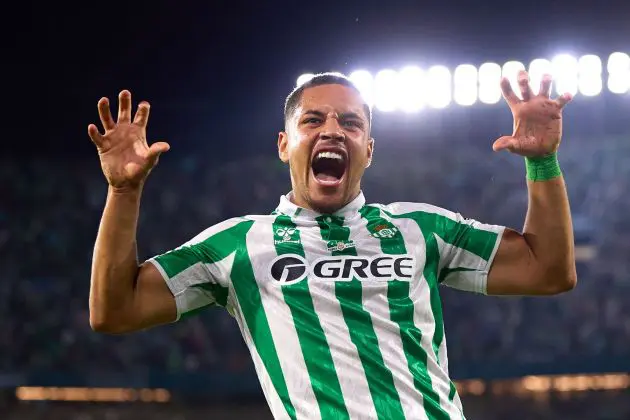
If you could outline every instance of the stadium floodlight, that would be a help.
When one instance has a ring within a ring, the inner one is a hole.
[[[398,105],[397,103],[399,88],[398,72],[390,69],[386,69],[378,72],[374,81],[374,104],[380,111],[389,112],[396,110]]]
[[[567,93],[574,95],[578,93],[578,60],[573,56],[566,54],[560,54],[552,59],[552,66],[556,89],[556,93],[560,95]]]
[[[398,106],[404,111],[410,113],[420,111],[424,106],[426,93],[426,80],[424,71],[418,67],[412,66],[408,66],[400,70],[399,75],[399,79]]]
[[[542,79],[545,74],[553,75],[551,61],[541,58],[532,60],[529,66],[529,70],[528,72],[530,80],[530,85],[534,94],[538,94],[540,91],[540,86]]]
[[[512,89],[518,98],[522,99],[522,98],[517,78],[519,71],[526,69],[523,63],[516,61],[508,61],[503,65],[502,70],[502,77],[507,78],[510,82]]]
[[[368,106],[372,107],[374,103],[374,79],[370,72],[363,70],[357,70],[350,74],[349,78],[359,90],[364,100],[368,105]]]
[[[489,104],[496,104],[501,98],[501,92],[500,83],[502,71],[500,64],[488,62],[481,65],[478,70],[479,92],[479,99],[482,103]]]
[[[522,98],[517,78],[519,71],[527,69],[523,63],[512,60],[504,63],[486,62],[477,68],[471,64],[461,64],[452,71],[445,66],[437,65],[426,69],[411,65],[397,70],[387,69],[374,73],[364,70],[356,70],[349,75],[349,79],[355,84],[367,104],[384,112],[389,112],[398,110],[411,113],[416,112],[427,106],[434,108],[445,108],[452,101],[461,106],[471,106],[478,101],[485,104],[497,104],[502,98],[500,83],[503,76],[508,79],[516,96]],[[547,74],[553,77],[552,96],[568,93],[574,95],[579,94],[589,97],[597,96],[602,92],[606,75],[608,88],[612,93],[619,94],[630,93],[630,55],[625,52],[612,52],[604,67],[604,58],[591,54],[584,55],[578,58],[568,54],[559,54],[552,59],[536,58],[529,63],[528,70],[531,88],[534,94],[538,94],[543,76]],[[302,85],[316,75],[312,73],[307,73],[297,77],[297,86]]]
[[[468,106],[472,105],[476,102],[478,95],[478,72],[475,66],[468,64],[464,64],[457,67],[454,72],[453,79],[453,96],[456,103],[463,106]]]
[[[619,94],[623,94],[630,91],[630,57],[628,54],[621,52],[614,52],[609,57],[607,65],[608,75],[608,88],[612,93]]]
[[[433,108],[445,108],[451,102],[452,90],[451,83],[452,83],[450,70],[443,66],[437,65],[429,68],[427,72],[427,99],[426,101],[429,106]]]
[[[305,73],[307,74],[303,74],[298,77],[296,83],[296,87],[298,87],[302,85],[312,79],[315,75],[311,73]]]
[[[602,63],[600,58],[595,55],[583,55],[578,61],[578,73],[579,79],[578,86],[580,94],[587,96],[594,96],[599,94],[602,89]]]

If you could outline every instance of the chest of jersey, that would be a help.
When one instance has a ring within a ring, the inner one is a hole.
[[[313,283],[362,282],[367,289],[371,284],[378,285],[393,281],[413,282],[421,277],[425,263],[424,243],[411,235],[404,236],[401,227],[390,221],[380,220],[372,222],[361,218],[351,223],[343,223],[330,217],[308,226],[299,226],[289,223],[275,222],[273,228],[273,247],[258,248],[258,252],[265,255],[257,255],[255,260],[267,262],[265,267],[257,267],[258,275],[262,277],[263,287],[286,287],[304,282]]]
[[[380,222],[373,226],[363,218],[355,223],[333,224],[327,226],[322,223],[305,226],[275,223],[273,230],[261,224],[253,227],[248,236],[248,248],[258,292],[242,296],[257,320],[265,319],[272,324],[272,333],[287,347],[287,338],[296,332],[304,332],[303,341],[310,341],[320,329],[330,345],[344,337],[354,337],[334,348],[341,353],[348,352],[354,342],[366,339],[362,331],[372,331],[378,336],[413,333],[414,328],[422,328],[428,338],[435,325],[431,297],[436,291],[432,282],[426,280],[427,271],[437,264],[426,265],[426,241],[420,231],[406,221]],[[308,348],[322,344],[311,343]]]

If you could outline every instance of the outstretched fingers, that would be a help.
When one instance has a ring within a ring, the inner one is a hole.
[[[518,104],[520,100],[513,90],[510,82],[508,78],[503,77],[500,84],[502,92],[504,98],[510,106]]]
[[[564,94],[558,97],[555,101],[558,105],[560,109],[561,109],[573,99],[573,96],[569,93],[564,93]]]
[[[528,74],[526,71],[522,70],[518,74],[517,78],[521,94],[524,101],[529,101],[534,95],[530,85],[530,82]]]
[[[131,124],[132,102],[131,93],[127,90],[122,90],[119,95],[118,122],[114,121],[111,113],[109,100],[105,97],[101,98],[98,103],[98,109],[101,122],[104,128],[104,133],[101,133],[96,125],[92,124],[88,125],[88,135],[96,146],[100,149],[108,148],[111,143],[112,132],[121,124]],[[143,101],[139,104],[133,120],[134,125],[144,130],[147,126],[150,110],[150,103]],[[149,159],[156,159],[160,154],[169,150],[170,146],[164,142],[157,142],[150,147],[149,152]]]
[[[138,109],[135,115],[134,120],[134,124],[144,127],[148,126],[147,125],[150,112],[150,105],[147,101],[143,101],[138,105]]]
[[[157,142],[152,144],[149,148],[147,157],[149,162],[150,168],[156,165],[160,155],[170,150],[170,145],[165,142]]]
[[[131,101],[131,93],[127,90],[120,91],[119,98],[118,123],[131,123],[131,109],[132,108]]]
[[[95,124],[90,124],[88,127],[88,134],[94,144],[99,148],[103,147],[104,141],[104,140],[103,136],[99,133],[98,129]]]
[[[552,79],[551,75],[545,73],[542,77],[540,84],[539,95],[546,98],[550,98],[551,91]]]
[[[114,129],[116,124],[112,117],[110,109],[110,104],[108,98],[104,97],[99,100],[97,105],[100,119],[104,129],[106,131]]]
[[[513,151],[518,145],[518,141],[514,137],[510,136],[502,136],[493,143],[492,147],[495,152],[504,150],[508,150]]]

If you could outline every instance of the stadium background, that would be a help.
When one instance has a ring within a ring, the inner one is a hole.
[[[269,212],[289,187],[287,171],[275,158],[275,139],[282,126],[282,101],[301,73],[332,70],[344,72],[441,64],[452,70],[460,64],[524,62],[561,53],[599,55],[604,63],[612,51],[630,52],[630,5],[623,0],[594,3],[583,1],[514,2],[508,0],[479,2],[364,2],[255,4],[237,1],[185,5],[164,1],[130,4],[73,5],[21,3],[7,15],[4,96],[3,141],[0,162],[0,419],[205,419],[270,418],[248,354],[233,320],[221,310],[211,310],[183,322],[134,335],[115,337],[93,334],[88,325],[87,301],[91,251],[107,188],[85,128],[97,120],[96,101],[103,95],[113,99],[123,87],[152,104],[149,139],[170,141],[172,148],[152,174],[143,196],[138,247],[142,259],[178,245],[209,225],[234,215]],[[579,285],[572,293],[552,298],[493,298],[442,290],[451,371],[458,383],[469,419],[630,419],[630,203],[630,95],[608,92],[604,67],[603,91],[594,97],[579,96],[566,110],[565,133],[560,155],[569,190],[579,251]],[[435,204],[483,221],[521,228],[527,204],[522,159],[490,151],[492,140],[512,130],[507,106],[476,103],[471,106],[450,105],[413,113],[375,111],[374,136],[377,140],[374,166],[367,172],[364,187],[369,202],[420,201]]]

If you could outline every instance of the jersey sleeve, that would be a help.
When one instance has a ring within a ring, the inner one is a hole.
[[[445,235],[435,235],[440,244],[440,259],[439,282],[447,286],[461,290],[486,294],[487,288],[487,277],[501,240],[505,227],[497,225],[485,224],[475,220],[464,218],[461,214],[448,212],[449,223],[445,223]]]
[[[146,261],[152,263],[162,275],[175,299],[177,308],[177,321],[183,316],[189,316],[208,306],[219,305],[231,310],[229,306],[230,275],[236,250],[243,239],[239,227],[243,219],[230,219],[207,229],[179,247],[151,258]]]

